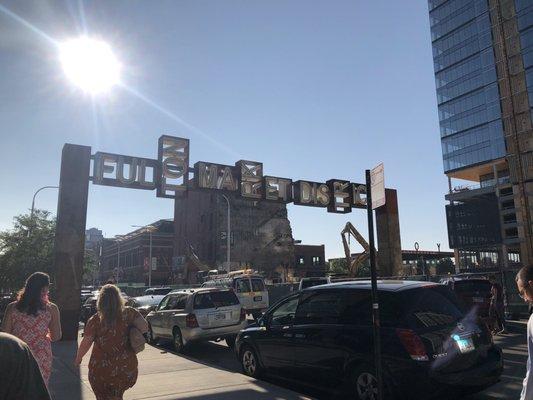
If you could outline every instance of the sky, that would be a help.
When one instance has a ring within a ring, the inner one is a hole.
[[[264,162],[264,174],[320,182],[333,178],[364,183],[364,170],[384,162],[386,186],[398,190],[402,249],[412,249],[416,241],[422,250],[448,249],[444,204],[448,181],[443,173],[427,5],[426,1],[362,0],[280,0],[96,1],[0,0],[0,174],[1,186],[0,229],[11,229],[14,216],[29,211],[34,192],[41,186],[58,184],[61,152],[64,142],[91,146],[92,150],[157,159],[157,139],[163,134],[190,138],[190,166],[199,160],[232,165],[240,159]],[[156,192],[90,185],[87,228],[98,227],[107,237],[132,231],[131,225],[141,225],[173,216],[172,200],[155,197]],[[74,86],[63,74],[56,44],[84,34],[108,42],[122,65],[122,87],[116,87],[104,95],[92,97]],[[340,232],[349,220],[367,237],[366,213],[361,209],[342,215],[329,213],[323,209],[288,205],[293,236],[306,244],[325,244],[327,258],[343,255]],[[57,189],[45,189],[37,195],[35,207],[55,212],[57,208]]]

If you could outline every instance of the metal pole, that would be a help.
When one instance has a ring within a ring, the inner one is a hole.
[[[120,243],[118,239],[117,240],[117,264],[116,281],[117,286],[119,282],[120,264]]]
[[[382,368],[381,359],[380,323],[379,306],[377,282],[376,259],[374,241],[374,228],[372,204],[371,181],[370,170],[366,170],[367,211],[369,235],[371,281],[372,291],[371,289],[372,304],[373,326],[374,352],[375,371],[378,387],[377,400],[383,400]]]
[[[231,249],[230,251],[231,241],[231,226],[230,221],[231,217],[230,208],[230,204],[229,200],[227,196],[223,194],[222,197],[226,200],[227,204],[227,272],[230,272],[231,268],[230,267],[230,255]]]
[[[151,287],[152,285],[152,281],[151,277],[152,273],[152,230],[150,230],[149,233],[149,267],[148,282],[148,286]]]
[[[30,217],[30,228],[28,232],[28,236],[29,236],[33,225],[33,221],[35,201],[36,196],[41,190],[49,188],[59,188],[59,186],[44,186],[40,188],[34,193],[32,201]]]

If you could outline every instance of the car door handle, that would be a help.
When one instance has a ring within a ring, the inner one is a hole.
[[[302,339],[306,337],[306,335],[304,334],[295,334],[294,337],[300,339]]]
[[[295,336],[294,335],[290,333],[287,333],[283,334],[283,337],[287,338],[291,338]]]

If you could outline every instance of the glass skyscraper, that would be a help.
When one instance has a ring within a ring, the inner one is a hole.
[[[455,250],[456,260],[462,270],[518,267],[520,263],[533,262],[531,213],[533,202],[533,127],[530,108],[533,103],[533,0],[428,0],[444,172],[449,178],[449,192],[445,197],[448,202],[446,209],[450,247]]]

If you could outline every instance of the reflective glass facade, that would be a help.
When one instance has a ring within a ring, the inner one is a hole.
[[[491,24],[488,9],[488,0],[429,0],[431,34],[443,157],[445,172],[464,168],[505,156],[506,151],[501,116],[500,100],[492,42]],[[533,63],[533,47],[531,59]]]

